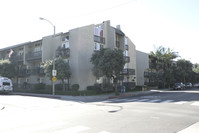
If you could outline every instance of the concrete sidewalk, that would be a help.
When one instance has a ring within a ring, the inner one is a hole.
[[[32,96],[38,97],[51,98],[59,99],[63,100],[78,101],[87,102],[102,101],[107,99],[120,98],[130,97],[134,96],[145,95],[156,93],[163,91],[166,91],[164,90],[150,90],[148,91],[141,91],[133,92],[129,92],[122,94],[118,95],[120,96],[115,96],[115,93],[106,94],[91,96],[76,96],[60,95],[43,94],[27,93],[14,92],[11,94],[15,95]],[[168,90],[167,88],[166,90]]]
[[[196,123],[186,128],[185,129],[178,132],[176,133],[199,133],[199,122]]]

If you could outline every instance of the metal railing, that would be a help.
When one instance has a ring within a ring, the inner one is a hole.
[[[30,52],[26,54],[26,60],[32,60],[41,59],[42,57],[42,51],[39,51],[35,52]]]
[[[68,48],[64,48],[58,47],[58,49],[56,51],[56,57],[61,57],[59,56],[67,58],[70,57],[70,49]]]
[[[105,38],[100,36],[94,35],[94,41],[100,43],[105,44]]]

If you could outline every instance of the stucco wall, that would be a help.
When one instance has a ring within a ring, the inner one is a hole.
[[[90,61],[91,56],[94,51],[94,25],[90,25],[88,26],[87,26],[75,29],[69,31],[69,35],[70,51],[70,57],[69,61],[72,73],[71,82],[71,84],[79,84],[80,86],[80,90],[85,90],[87,86],[92,85],[95,83],[95,78],[92,73],[92,65]]]
[[[140,51],[136,51],[136,56],[137,60],[136,58],[137,72],[137,85],[144,85],[144,72],[148,67],[149,69],[149,59],[148,54]]]

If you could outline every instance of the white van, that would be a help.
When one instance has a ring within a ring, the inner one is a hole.
[[[8,78],[4,77],[0,77],[0,92],[12,92],[13,90],[13,86],[12,81]]]

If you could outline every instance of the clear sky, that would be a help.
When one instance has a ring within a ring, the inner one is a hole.
[[[39,17],[43,17],[51,21],[56,27],[56,33],[61,32],[66,32],[71,29],[91,24],[97,24],[110,19],[112,26],[121,25],[122,30],[132,41],[136,45],[136,49],[148,53],[157,47],[160,46],[168,47],[179,53],[180,57],[191,61],[193,63],[199,63],[198,53],[199,49],[199,0],[2,0],[0,3],[0,48],[2,48],[30,41],[34,41],[40,39],[44,36],[53,34],[53,29],[51,25],[44,21],[39,20]]]

